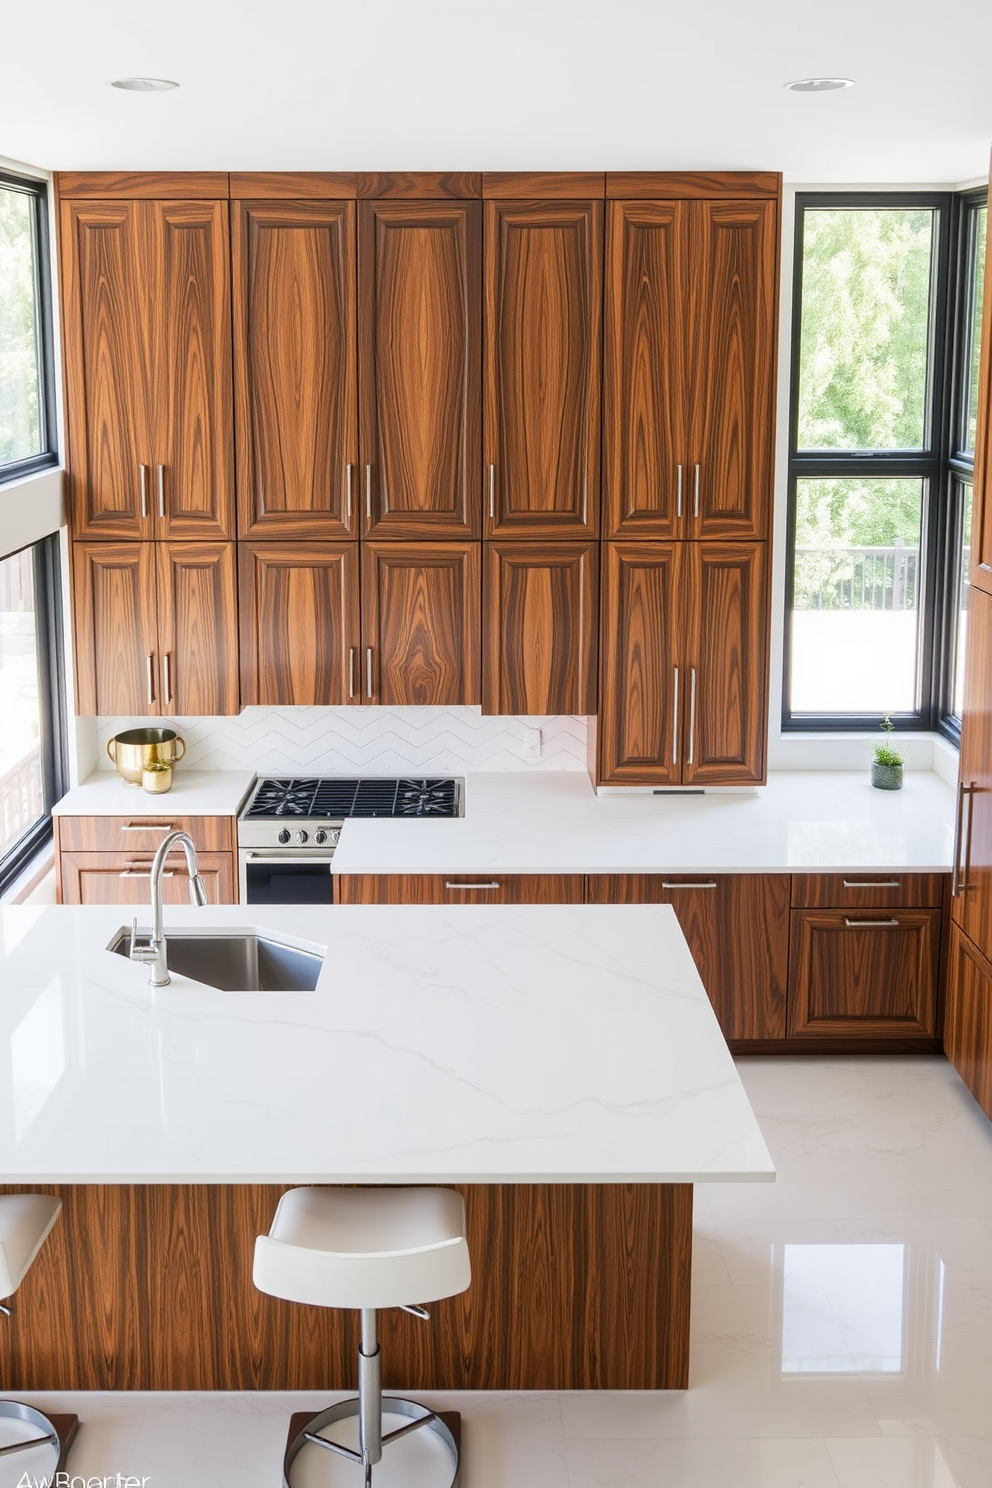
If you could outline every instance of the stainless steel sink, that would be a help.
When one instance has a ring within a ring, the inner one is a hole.
[[[324,957],[265,935],[250,933],[215,931],[207,933],[180,932],[167,934],[167,956],[169,971],[195,980],[219,990],[246,991],[294,991],[315,989]],[[130,956],[131,927],[121,927],[108,946],[109,950],[125,958]],[[138,937],[138,943],[147,942],[147,934]]]

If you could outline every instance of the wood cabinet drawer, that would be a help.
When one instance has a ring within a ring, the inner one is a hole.
[[[949,875],[936,873],[888,872],[866,872],[854,869],[846,873],[832,874],[794,874],[792,878],[792,908],[854,908],[895,907],[908,908],[941,906]]]
[[[583,902],[585,881],[583,875],[453,874],[448,875],[400,874],[375,875],[363,874],[339,876],[335,881],[337,902],[344,904],[551,904],[556,903],[579,904]]]
[[[935,1037],[936,1010],[941,911],[937,909],[898,909],[887,913],[838,910],[792,911],[788,1037]]]
[[[61,857],[62,902],[67,905],[117,904],[150,906],[150,875],[152,856],[145,853],[63,853]],[[197,865],[206,889],[208,905],[237,903],[235,860],[233,853],[203,851],[198,853]],[[188,875],[182,852],[169,859],[162,877],[163,903],[189,905]]]
[[[198,851],[235,852],[235,818],[226,816],[185,817],[166,811],[154,817],[135,816],[105,817],[60,816],[56,818],[57,841],[61,852],[94,852],[153,853],[171,830],[185,831],[190,835]]]

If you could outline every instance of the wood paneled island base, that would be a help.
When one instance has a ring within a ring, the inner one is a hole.
[[[64,1203],[61,1219],[15,1298],[14,1316],[0,1328],[0,1373],[6,1390],[349,1390],[353,1387],[358,1315],[291,1304],[258,1293],[250,1280],[255,1236],[267,1232],[283,1185],[21,1185],[0,1190],[58,1192]],[[685,1389],[688,1381],[692,1184],[609,1184],[452,1185],[465,1195],[473,1279],[469,1292],[431,1305],[428,1324],[397,1311],[382,1315],[385,1386],[412,1390]]]

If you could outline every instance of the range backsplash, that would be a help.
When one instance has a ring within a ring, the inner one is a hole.
[[[200,769],[252,769],[259,773],[334,774],[350,771],[385,774],[484,771],[586,769],[586,718],[562,716],[520,718],[483,716],[477,707],[417,708],[248,707],[237,717],[199,717],[164,719],[98,717],[98,767],[113,768],[104,748],[109,737],[127,728],[160,723],[176,728],[186,741],[188,766]],[[524,759],[525,730],[535,728],[542,730],[542,752],[539,760]]]

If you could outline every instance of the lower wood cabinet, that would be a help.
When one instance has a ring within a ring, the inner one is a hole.
[[[675,875],[595,875],[588,878],[587,898],[590,903],[655,903],[672,905],[726,1039],[735,1041],[783,1039],[786,1031],[786,996],[789,950],[790,875]]]
[[[789,1038],[838,1037],[933,1039],[936,1035],[941,912],[937,909],[854,910],[853,909],[793,910],[792,921],[788,1029]]]
[[[950,946],[944,1024],[944,1047],[946,1054],[985,1113],[992,1119],[992,964],[956,926],[952,925],[950,931]]]
[[[120,904],[149,906],[152,857],[144,854],[91,853],[61,853],[62,903],[68,905]],[[229,853],[206,852],[197,854],[197,866],[206,888],[208,904],[231,904],[237,901],[235,857]],[[174,861],[171,855],[162,876],[162,898],[166,904],[189,904],[189,877],[182,854],[176,854]]]
[[[347,904],[581,904],[584,900],[585,880],[583,875],[453,874],[448,875],[400,874],[373,875],[369,874],[341,875],[335,879],[337,902]]]

